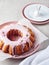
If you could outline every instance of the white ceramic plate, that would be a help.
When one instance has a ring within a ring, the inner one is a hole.
[[[31,3],[27,5],[23,8],[22,13],[25,18],[31,21],[31,23],[38,24],[44,24],[49,22],[49,8],[47,6],[40,4],[35,4]],[[34,13],[39,7],[40,5],[41,7],[40,12],[40,16],[34,17]]]
[[[38,22],[39,21],[44,21],[49,19],[49,8],[43,5],[39,4],[34,4],[27,6],[24,11],[25,16],[30,19]],[[34,16],[34,10],[35,12],[40,5],[41,7],[40,12],[41,16],[37,17],[39,16],[35,17]]]

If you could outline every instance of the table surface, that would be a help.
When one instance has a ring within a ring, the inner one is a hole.
[[[4,22],[5,21],[14,21],[12,20],[17,21],[23,18],[24,18],[22,14],[22,10],[25,5],[29,3],[41,3],[47,6],[49,6],[49,0],[0,0],[0,23]],[[19,65],[19,64],[22,60],[21,59],[19,60],[11,59],[7,59],[5,60],[1,62],[0,61],[0,65],[4,65],[2,64],[7,65]],[[49,23],[45,25],[33,25],[37,28],[47,36],[49,37]],[[43,43],[43,45],[41,45],[41,47],[42,49],[48,46],[49,45],[48,41],[49,42],[49,40]]]

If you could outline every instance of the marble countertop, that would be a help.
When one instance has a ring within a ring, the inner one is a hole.
[[[4,22],[5,21],[14,21],[12,20],[16,21],[15,20],[17,21],[23,18],[24,18],[22,14],[22,10],[25,5],[29,3],[41,3],[47,6],[49,6],[49,0],[0,0],[0,24]],[[13,59],[7,59],[5,60],[1,62],[0,61],[0,65],[4,65],[2,64],[7,65],[19,65],[19,63],[24,59],[20,60],[22,59],[19,60]],[[33,25],[40,30],[42,32],[49,38],[49,23],[45,25]],[[47,41],[43,43],[42,48],[43,50],[43,45],[45,48],[48,44],[49,46],[49,41]]]

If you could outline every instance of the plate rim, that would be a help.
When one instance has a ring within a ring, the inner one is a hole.
[[[21,56],[23,55],[21,55],[17,57],[12,56],[11,58],[16,59],[21,59],[26,58],[37,52],[40,46],[40,44],[39,44],[35,47],[35,51],[34,49],[31,53]]]
[[[29,5],[32,5],[32,4],[40,4],[43,5],[42,3],[30,3],[24,6],[24,8],[22,9],[22,13],[25,18],[28,19],[32,24],[37,24],[38,25],[40,24],[41,25],[41,24],[46,24],[49,23],[49,19],[41,22],[38,21],[37,23],[37,22],[28,18],[27,16],[25,16],[24,11],[26,7],[28,7]],[[48,7],[49,8],[47,5],[46,7]],[[45,6],[45,5],[44,5]]]

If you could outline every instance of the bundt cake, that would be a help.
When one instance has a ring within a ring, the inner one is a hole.
[[[34,33],[31,29],[26,26],[16,23],[17,24],[12,24],[4,26],[0,31],[0,50],[1,50],[6,53],[8,53],[12,55],[20,55],[28,51],[33,47],[34,47],[35,37]]]

